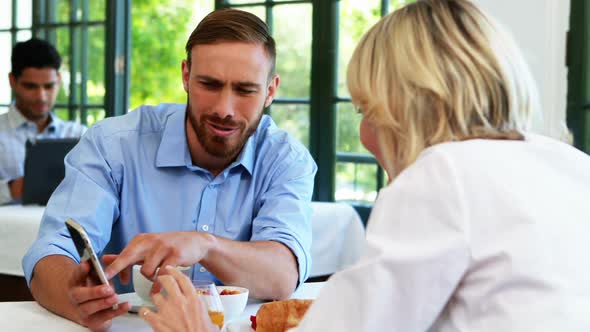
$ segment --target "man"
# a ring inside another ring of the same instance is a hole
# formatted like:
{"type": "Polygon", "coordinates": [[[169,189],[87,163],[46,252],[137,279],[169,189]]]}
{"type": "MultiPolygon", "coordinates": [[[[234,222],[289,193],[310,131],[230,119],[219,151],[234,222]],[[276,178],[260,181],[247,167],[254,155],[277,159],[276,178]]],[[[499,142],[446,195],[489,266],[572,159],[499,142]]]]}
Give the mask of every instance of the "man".
{"type": "Polygon", "coordinates": [[[25,144],[28,139],[43,138],[78,138],[85,132],[86,127],[74,122],[64,122],[52,113],[61,80],[59,70],[61,63],[61,58],[55,47],[43,40],[34,38],[24,42],[19,42],[13,48],[11,58],[12,67],[9,76],[10,85],[14,93],[15,98],[7,113],[0,115],[0,204],[17,202],[21,199],[24,181],[23,173],[25,154],[25,144]]]}
{"type": "MultiPolygon", "coordinates": [[[[88,273],[88,263],[77,265],[79,258],[63,223],[70,216],[85,227],[96,250],[102,253],[116,253],[102,257],[108,279],[118,274],[123,284],[128,282],[131,264],[143,264],[141,271],[147,278],[154,278],[157,268],[172,265],[193,266],[192,279],[208,279],[249,288],[251,295],[258,298],[280,299],[289,297],[297,285],[305,280],[310,270],[311,216],[310,203],[316,166],[305,147],[277,127],[262,110],[271,104],[279,84],[279,78],[275,73],[275,46],[265,24],[254,15],[239,10],[222,10],[209,14],[193,31],[186,45],[187,59],[182,62],[182,79],[187,98],[187,105],[166,104],[142,107],[121,117],[107,119],[94,125],[66,158],[66,176],[48,204],[37,240],[23,259],[23,267],[33,295],[40,304],[95,331],[110,327],[111,319],[122,314],[130,307],[121,303],[118,310],[110,309],[119,300],[110,286],[94,286],[88,273]]],[[[123,291],[123,285],[115,284],[118,290],[123,291]]]]}

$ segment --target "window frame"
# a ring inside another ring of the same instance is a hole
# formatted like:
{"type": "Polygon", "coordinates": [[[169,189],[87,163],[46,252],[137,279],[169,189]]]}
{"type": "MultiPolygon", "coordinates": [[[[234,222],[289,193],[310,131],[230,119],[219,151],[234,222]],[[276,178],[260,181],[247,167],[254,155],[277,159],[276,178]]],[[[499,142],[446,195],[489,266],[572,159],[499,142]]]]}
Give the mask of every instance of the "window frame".
{"type": "Polygon", "coordinates": [[[568,128],[572,131],[575,146],[586,153],[590,153],[590,4],[585,0],[571,0],[570,15],[570,28],[568,33],[566,51],[567,49],[566,62],[568,69],[568,77],[567,111],[566,115],[568,128]]]}
{"type": "Polygon", "coordinates": [[[34,37],[45,39],[54,44],[56,43],[56,28],[68,27],[70,46],[67,54],[71,60],[70,67],[70,77],[76,77],[79,68],[80,78],[79,85],[73,78],[68,86],[62,87],[69,90],[67,103],[56,103],[55,108],[68,108],[68,120],[74,120],[79,116],[81,124],[87,124],[87,111],[93,109],[104,109],[106,117],[125,114],[128,108],[130,33],[130,16],[131,0],[105,0],[105,20],[90,20],[88,16],[90,0],[69,0],[69,19],[65,22],[56,22],[56,0],[32,0],[32,33],[34,37]],[[87,91],[88,73],[88,51],[89,47],[88,38],[88,28],[102,26],[105,34],[104,74],[105,94],[102,103],[89,103],[87,91]],[[79,9],[83,16],[79,20],[76,16],[79,9]]]}

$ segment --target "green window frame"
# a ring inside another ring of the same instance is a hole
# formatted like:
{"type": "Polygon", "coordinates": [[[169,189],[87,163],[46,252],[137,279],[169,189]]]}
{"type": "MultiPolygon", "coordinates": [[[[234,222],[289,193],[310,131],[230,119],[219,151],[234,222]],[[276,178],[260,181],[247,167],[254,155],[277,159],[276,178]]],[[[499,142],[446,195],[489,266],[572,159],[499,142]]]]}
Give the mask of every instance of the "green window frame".
{"type": "MultiPolygon", "coordinates": [[[[0,38],[3,42],[3,47],[6,47],[6,54],[4,60],[8,63],[3,63],[10,72],[10,52],[13,46],[19,41],[23,41],[29,39],[32,35],[32,20],[27,21],[26,17],[30,17],[30,13],[24,17],[20,14],[23,9],[23,1],[14,0],[10,0],[10,12],[9,16],[11,21],[4,23],[0,29],[0,38]],[[9,44],[5,44],[5,40],[6,38],[10,40],[9,44]]],[[[0,100],[0,109],[7,111],[14,97],[12,93],[10,95],[10,100],[0,100]]],[[[6,83],[6,88],[9,89],[8,83],[6,83]]],[[[7,77],[2,78],[7,82],[7,77]]]]}
{"type": "Polygon", "coordinates": [[[9,30],[12,35],[12,47],[17,41],[27,39],[17,37],[18,32],[30,30],[33,36],[47,40],[55,45],[62,55],[63,63],[59,73],[68,78],[60,91],[55,107],[55,112],[60,118],[75,121],[89,125],[105,117],[127,113],[129,72],[128,68],[129,36],[130,0],[31,0],[32,16],[32,27],[17,27],[15,23],[18,12],[17,0],[12,0],[12,10],[13,24],[9,30]]]}
{"type": "Polygon", "coordinates": [[[568,85],[567,104],[567,123],[573,135],[574,141],[574,145],[587,153],[590,153],[590,4],[585,0],[571,0],[570,30],[568,35],[567,46],[568,85]]]}

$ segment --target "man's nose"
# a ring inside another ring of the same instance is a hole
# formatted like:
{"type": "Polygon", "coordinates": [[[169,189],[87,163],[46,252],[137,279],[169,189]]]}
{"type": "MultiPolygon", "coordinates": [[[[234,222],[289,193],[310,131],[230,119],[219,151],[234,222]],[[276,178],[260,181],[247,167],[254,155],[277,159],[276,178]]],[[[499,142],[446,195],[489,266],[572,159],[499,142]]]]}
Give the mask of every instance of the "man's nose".
{"type": "Polygon", "coordinates": [[[42,101],[46,101],[48,97],[48,92],[47,90],[43,88],[40,88],[36,90],[36,95],[38,100],[42,101]]]}
{"type": "Polygon", "coordinates": [[[214,111],[219,117],[224,118],[229,117],[233,117],[235,112],[234,108],[234,101],[235,103],[234,97],[229,89],[224,89],[218,96],[215,106],[214,111]]]}

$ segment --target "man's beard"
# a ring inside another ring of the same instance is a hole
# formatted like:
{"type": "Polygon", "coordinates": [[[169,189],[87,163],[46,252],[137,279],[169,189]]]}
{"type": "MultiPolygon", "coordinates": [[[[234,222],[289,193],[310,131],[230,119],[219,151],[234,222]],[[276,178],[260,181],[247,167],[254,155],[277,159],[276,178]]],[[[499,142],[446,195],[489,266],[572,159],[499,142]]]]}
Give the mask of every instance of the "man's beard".
{"type": "Polygon", "coordinates": [[[23,102],[19,102],[19,100],[18,96],[17,96],[15,105],[18,110],[28,119],[32,121],[37,121],[44,120],[48,118],[51,111],[52,105],[48,103],[40,102],[36,104],[42,103],[48,106],[49,111],[40,113],[32,110],[31,106],[29,103],[23,102]]]}
{"type": "Polygon", "coordinates": [[[261,120],[263,112],[261,111],[257,119],[250,125],[244,122],[240,123],[236,122],[230,117],[222,118],[215,114],[202,114],[198,119],[192,111],[192,107],[189,98],[187,98],[187,107],[186,111],[190,126],[194,131],[199,142],[206,152],[211,155],[218,158],[235,158],[243,148],[249,138],[256,130],[261,120]],[[222,126],[237,127],[240,135],[238,141],[232,144],[232,141],[235,139],[233,135],[229,137],[223,137],[212,135],[206,127],[207,122],[222,126]]]}

